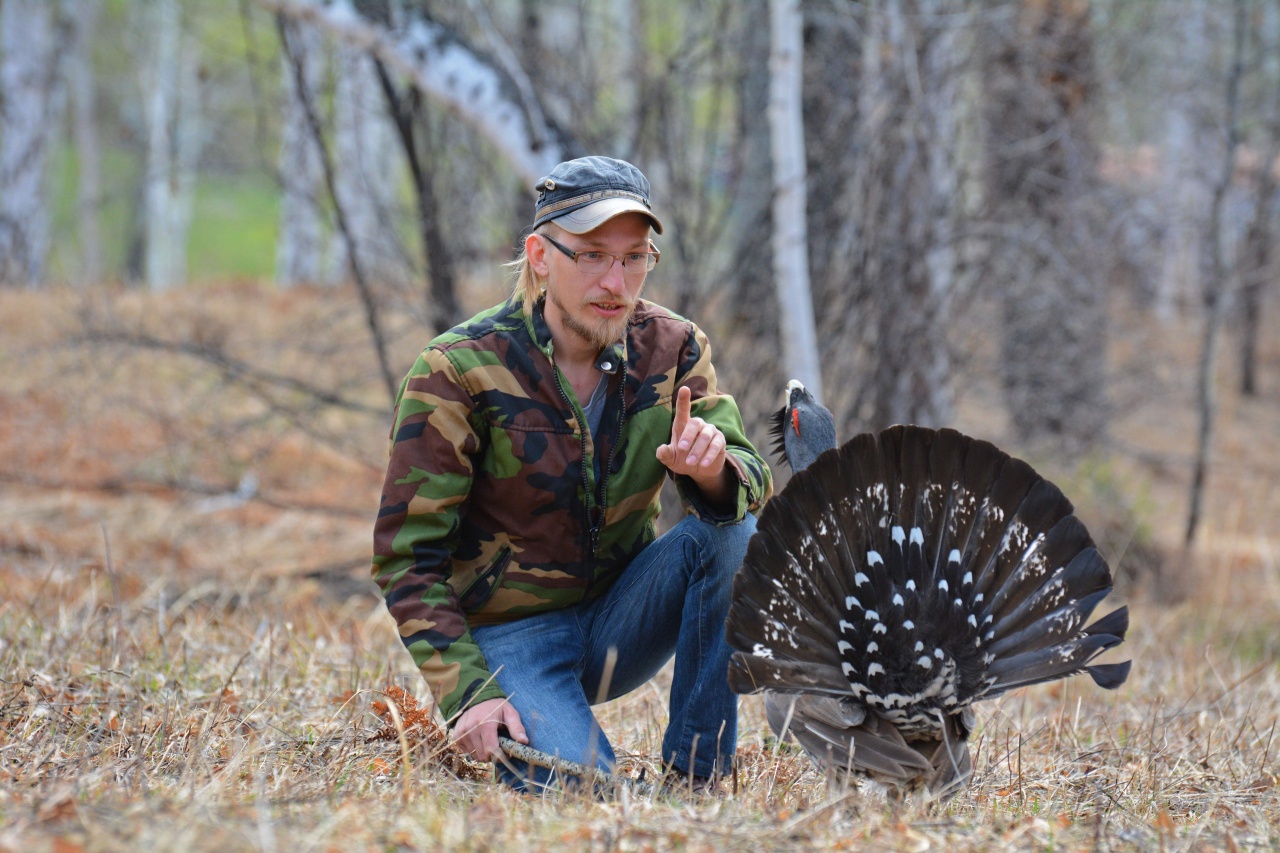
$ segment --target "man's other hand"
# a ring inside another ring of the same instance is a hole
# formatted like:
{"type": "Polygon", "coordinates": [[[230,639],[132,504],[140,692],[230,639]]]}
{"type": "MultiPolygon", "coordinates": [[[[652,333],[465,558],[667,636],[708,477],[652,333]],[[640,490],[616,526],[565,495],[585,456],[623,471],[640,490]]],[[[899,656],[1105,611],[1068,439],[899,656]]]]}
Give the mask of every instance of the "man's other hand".
{"type": "Polygon", "coordinates": [[[505,727],[511,738],[522,744],[528,744],[528,738],[518,713],[508,700],[495,698],[481,702],[466,709],[454,725],[454,737],[456,745],[475,760],[488,761],[502,754],[498,741],[500,728],[505,727]]]}

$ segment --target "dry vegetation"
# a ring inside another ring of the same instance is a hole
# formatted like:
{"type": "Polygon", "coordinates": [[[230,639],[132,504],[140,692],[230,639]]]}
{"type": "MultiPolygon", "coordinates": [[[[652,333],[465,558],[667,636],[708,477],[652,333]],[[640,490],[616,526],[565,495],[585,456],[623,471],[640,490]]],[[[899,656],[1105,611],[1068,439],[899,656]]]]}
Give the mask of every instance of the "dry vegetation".
{"type": "MultiPolygon", "coordinates": [[[[421,850],[1160,849],[1274,849],[1279,846],[1280,576],[1274,520],[1280,510],[1280,345],[1272,335],[1263,370],[1264,400],[1224,398],[1206,527],[1197,553],[1130,577],[1132,679],[1115,694],[1074,682],[1019,692],[980,709],[973,785],[945,806],[895,808],[876,795],[827,785],[802,758],[769,740],[758,700],[743,702],[740,768],[732,797],[705,803],[624,795],[607,803],[567,797],[546,801],[509,794],[450,751],[397,686],[426,698],[363,569],[385,445],[386,406],[352,294],[299,290],[282,293],[239,285],[149,297],[122,293],[105,302],[67,293],[0,293],[0,778],[0,850],[421,850]],[[136,339],[195,342],[205,358],[89,337],[86,322],[136,339]],[[343,397],[350,405],[313,414],[306,394],[261,372],[290,376],[343,397]],[[249,472],[259,481],[255,498],[239,504],[226,498],[249,472]]],[[[1109,453],[1066,470],[1038,460],[1092,519],[1125,507],[1109,556],[1122,576],[1142,553],[1177,553],[1194,423],[1189,405],[1196,335],[1129,331],[1116,335],[1116,397],[1123,404],[1109,453]]],[[[661,684],[603,708],[602,719],[630,775],[654,775],[665,713],[661,684]]],[[[1000,441],[1002,427],[977,377],[963,402],[961,426],[1000,441]]]]}

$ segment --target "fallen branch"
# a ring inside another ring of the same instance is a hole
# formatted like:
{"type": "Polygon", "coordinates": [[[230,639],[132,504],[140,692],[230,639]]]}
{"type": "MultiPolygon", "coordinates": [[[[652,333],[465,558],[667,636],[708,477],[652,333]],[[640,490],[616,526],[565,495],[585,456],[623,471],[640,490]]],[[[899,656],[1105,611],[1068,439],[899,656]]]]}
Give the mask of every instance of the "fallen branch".
{"type": "Polygon", "coordinates": [[[589,781],[598,786],[611,787],[627,786],[640,795],[648,795],[654,793],[654,786],[641,780],[609,773],[595,767],[588,767],[582,764],[553,756],[505,737],[499,737],[499,745],[509,757],[562,774],[572,776],[589,781]]]}

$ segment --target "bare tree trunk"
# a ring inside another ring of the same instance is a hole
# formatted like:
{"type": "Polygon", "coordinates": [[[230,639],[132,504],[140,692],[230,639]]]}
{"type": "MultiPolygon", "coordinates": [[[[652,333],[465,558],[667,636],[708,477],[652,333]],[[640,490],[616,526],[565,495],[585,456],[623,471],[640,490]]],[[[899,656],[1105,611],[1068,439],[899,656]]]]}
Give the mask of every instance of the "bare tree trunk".
{"type": "Polygon", "coordinates": [[[1212,265],[1209,286],[1206,290],[1206,317],[1197,382],[1199,423],[1189,500],[1189,508],[1184,543],[1189,548],[1194,542],[1202,513],[1216,410],[1216,383],[1217,353],[1221,328],[1227,305],[1229,271],[1223,243],[1222,224],[1224,201],[1235,171],[1240,133],[1240,82],[1243,75],[1244,45],[1248,20],[1246,0],[1234,0],[1234,37],[1226,95],[1226,155],[1219,181],[1214,189],[1209,226],[1212,265]]]}
{"type": "Polygon", "coordinates": [[[820,360],[818,354],[809,279],[806,214],[806,172],[801,94],[803,51],[802,29],[803,23],[798,0],[770,0],[772,30],[769,113],[772,140],[774,201],[773,206],[773,247],[774,269],[779,304],[783,358],[789,377],[800,380],[817,398],[822,399],[820,360]]]}
{"type": "Polygon", "coordinates": [[[144,276],[152,290],[162,290],[180,283],[186,278],[186,249],[202,135],[198,70],[198,45],[195,40],[183,37],[179,7],[176,0],[157,0],[143,25],[155,39],[151,64],[144,66],[142,88],[148,95],[148,127],[145,184],[145,243],[144,276]]]}
{"type": "Polygon", "coordinates": [[[173,169],[173,117],[176,110],[178,78],[178,43],[180,36],[179,12],[176,0],[156,0],[148,20],[142,25],[154,35],[154,52],[149,66],[145,66],[141,82],[144,92],[149,92],[147,115],[148,127],[145,184],[145,245],[144,276],[147,283],[153,290],[164,289],[175,284],[172,254],[175,248],[169,242],[168,224],[171,220],[174,197],[171,181],[173,169]]]}
{"type": "Polygon", "coordinates": [[[1265,139],[1262,145],[1262,157],[1257,165],[1251,219],[1242,249],[1239,269],[1240,289],[1238,306],[1241,328],[1239,344],[1240,390],[1245,397],[1258,396],[1258,348],[1266,288],[1275,273],[1272,242],[1277,238],[1274,213],[1277,201],[1276,164],[1280,157],[1280,4],[1272,2],[1262,8],[1261,44],[1263,85],[1270,88],[1270,100],[1266,106],[1266,120],[1261,124],[1265,139]]]}
{"type": "Polygon", "coordinates": [[[74,96],[73,129],[79,167],[77,203],[77,218],[79,230],[81,262],[79,278],[83,284],[99,283],[104,276],[102,242],[98,216],[102,201],[100,150],[95,113],[96,101],[92,60],[92,50],[100,8],[100,0],[81,0],[75,7],[75,13],[71,18],[75,36],[69,76],[74,96]]]}
{"type": "Polygon", "coordinates": [[[0,140],[0,284],[38,285],[44,281],[49,239],[46,167],[52,139],[57,126],[62,102],[58,65],[67,39],[62,27],[55,27],[56,7],[44,0],[6,0],[0,4],[0,140]]]}
{"type": "Polygon", "coordinates": [[[309,128],[297,80],[308,89],[308,97],[314,99],[319,95],[324,63],[324,44],[321,32],[312,26],[290,22],[282,29],[291,46],[282,60],[284,98],[279,165],[282,194],[277,247],[275,281],[282,286],[320,282],[324,252],[324,218],[318,194],[322,183],[320,155],[309,128]],[[301,66],[296,72],[288,56],[301,66]]]}

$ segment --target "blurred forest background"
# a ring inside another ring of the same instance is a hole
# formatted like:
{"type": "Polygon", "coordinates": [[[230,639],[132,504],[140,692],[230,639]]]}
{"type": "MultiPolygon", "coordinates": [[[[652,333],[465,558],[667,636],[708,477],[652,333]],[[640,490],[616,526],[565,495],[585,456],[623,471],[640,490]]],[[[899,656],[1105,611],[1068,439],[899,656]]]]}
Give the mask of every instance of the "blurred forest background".
{"type": "MultiPolygon", "coordinates": [[[[949,850],[1074,838],[1087,848],[1118,824],[1137,847],[1169,849],[1210,829],[1220,847],[1275,843],[1280,620],[1280,334],[1277,330],[1280,122],[1280,0],[0,0],[0,586],[0,825],[114,832],[122,848],[275,849],[275,831],[355,833],[339,846],[467,847],[477,825],[537,847],[622,838],[651,812],[531,812],[488,789],[434,787],[431,763],[403,764],[403,812],[394,749],[369,755],[370,696],[393,680],[422,690],[366,574],[395,386],[429,338],[509,293],[505,269],[532,217],[532,184],[559,160],[593,152],[631,160],[647,174],[666,233],[645,293],[707,329],[722,385],[739,400],[753,442],[767,447],[766,419],[793,375],[820,389],[843,438],[898,422],[954,426],[1025,458],[1065,488],[1113,567],[1122,601],[1134,599],[1134,678],[1118,696],[1073,688],[1014,698],[986,718],[975,788],[913,830],[891,816],[857,837],[840,809],[788,818],[822,799],[821,782],[762,746],[763,717],[744,703],[744,739],[765,778],[709,829],[641,825],[640,840],[706,830],[709,850],[731,837],[762,850],[888,833],[887,847],[916,846],[918,829],[949,850]]],[[[635,759],[656,754],[662,704],[646,696],[605,718],[635,759]]]]}

